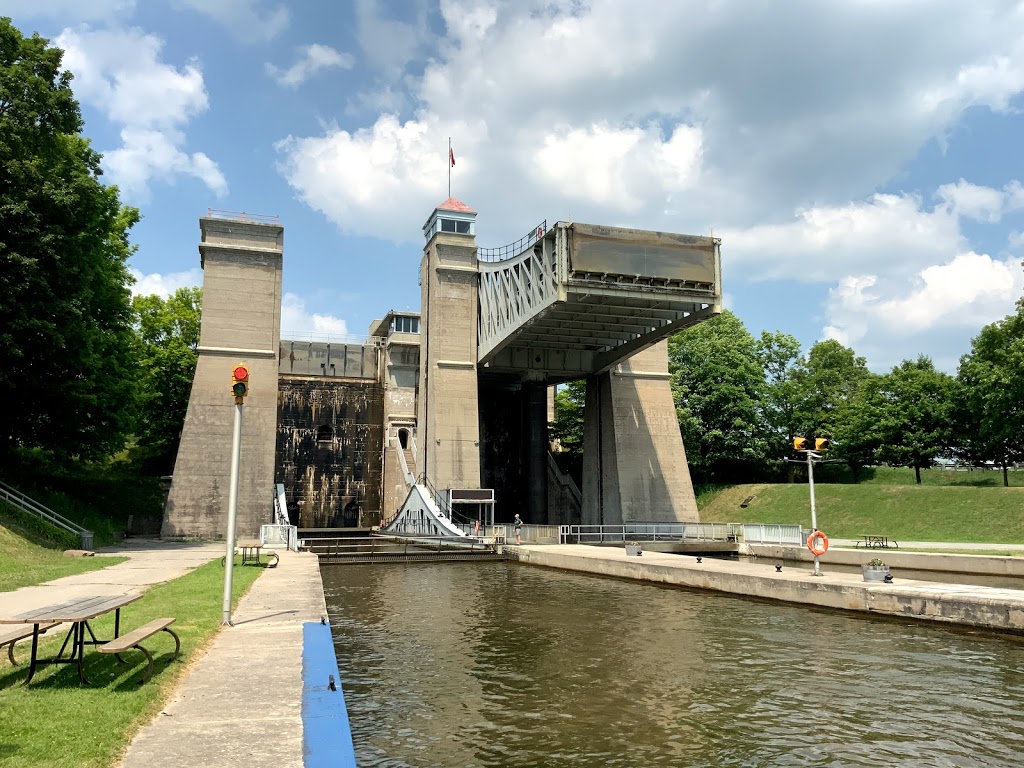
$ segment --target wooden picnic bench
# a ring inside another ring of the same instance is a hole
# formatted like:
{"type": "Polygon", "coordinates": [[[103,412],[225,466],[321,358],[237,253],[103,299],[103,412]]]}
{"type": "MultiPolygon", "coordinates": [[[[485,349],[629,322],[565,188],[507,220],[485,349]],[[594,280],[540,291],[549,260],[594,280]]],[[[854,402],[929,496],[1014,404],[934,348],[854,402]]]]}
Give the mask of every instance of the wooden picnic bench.
{"type": "Polygon", "coordinates": [[[141,685],[148,681],[152,675],[154,664],[152,654],[140,643],[161,631],[168,633],[174,638],[176,646],[173,656],[178,657],[180,650],[180,637],[168,627],[175,622],[175,618],[166,617],[155,619],[140,627],[108,642],[98,648],[99,653],[108,653],[119,654],[133,648],[140,650],[147,657],[147,668],[140,682],[141,685]]]}
{"type": "MultiPolygon", "coordinates": [[[[8,653],[11,664],[17,666],[18,664],[14,656],[14,647],[16,642],[23,639],[32,638],[34,630],[27,625],[23,627],[15,627],[9,630],[0,632],[0,649],[7,645],[8,653]]],[[[58,621],[45,624],[41,624],[38,630],[38,634],[42,634],[49,630],[60,625],[58,621]]]]}
{"type": "Polygon", "coordinates": [[[891,546],[897,548],[899,547],[898,542],[884,535],[865,534],[861,534],[862,540],[856,542],[855,549],[863,546],[866,548],[888,548],[891,546]]]}

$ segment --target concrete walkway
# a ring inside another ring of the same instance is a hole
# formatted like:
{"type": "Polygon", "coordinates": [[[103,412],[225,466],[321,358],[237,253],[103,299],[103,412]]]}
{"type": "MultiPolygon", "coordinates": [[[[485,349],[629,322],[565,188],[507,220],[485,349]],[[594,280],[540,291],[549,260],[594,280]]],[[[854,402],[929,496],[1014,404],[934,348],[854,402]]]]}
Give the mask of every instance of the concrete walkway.
{"type": "Polygon", "coordinates": [[[233,614],[234,626],[223,628],[205,655],[195,663],[161,712],[133,740],[122,764],[124,768],[149,768],[157,764],[187,768],[203,766],[303,767],[302,675],[303,624],[327,615],[317,557],[308,553],[281,552],[279,567],[263,572],[233,614]]]}
{"type": "MultiPolygon", "coordinates": [[[[899,545],[898,550],[938,550],[976,551],[980,554],[987,552],[1024,552],[1024,544],[965,543],[909,541],[897,540],[899,545]]],[[[865,549],[861,539],[830,539],[831,546],[865,549]],[[860,547],[855,546],[860,543],[860,547]]],[[[873,548],[865,551],[875,551],[873,548]]],[[[893,550],[898,549],[892,546],[893,550]]]]}
{"type": "Polygon", "coordinates": [[[905,580],[892,584],[865,582],[860,574],[826,572],[820,577],[813,576],[807,567],[786,567],[776,573],[774,562],[745,562],[705,557],[698,564],[697,557],[647,552],[640,557],[627,556],[622,547],[597,547],[585,545],[523,545],[506,548],[520,561],[552,568],[716,591],[738,595],[921,620],[959,624],[1002,631],[1024,633],[1024,590],[905,580]]]}
{"type": "Polygon", "coordinates": [[[144,591],[146,587],[179,577],[215,558],[223,557],[224,544],[210,543],[164,542],[157,540],[130,540],[123,545],[101,549],[96,556],[124,556],[130,558],[125,562],[98,570],[65,577],[40,585],[26,587],[10,592],[0,592],[0,614],[12,615],[26,611],[36,606],[59,602],[86,594],[113,595],[144,591]]]}
{"type": "MultiPolygon", "coordinates": [[[[302,681],[303,624],[327,615],[317,556],[284,551],[277,568],[264,571],[233,612],[233,626],[222,628],[204,654],[194,662],[161,712],[135,737],[121,764],[126,768],[138,768],[164,764],[184,768],[204,766],[303,766],[302,681]]],[[[16,614],[42,604],[59,602],[81,594],[121,594],[145,590],[149,586],[174,579],[224,554],[224,543],[187,543],[132,539],[121,546],[102,549],[96,556],[126,556],[130,560],[97,571],[75,575],[0,595],[0,614],[16,614]]]]}

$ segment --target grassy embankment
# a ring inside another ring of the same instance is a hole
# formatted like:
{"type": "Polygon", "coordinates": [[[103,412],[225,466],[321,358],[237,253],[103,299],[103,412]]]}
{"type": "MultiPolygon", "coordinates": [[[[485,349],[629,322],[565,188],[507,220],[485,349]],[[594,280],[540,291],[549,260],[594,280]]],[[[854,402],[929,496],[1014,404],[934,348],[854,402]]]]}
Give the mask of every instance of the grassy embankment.
{"type": "MultiPolygon", "coordinates": [[[[847,477],[834,466],[821,473],[841,482],[815,482],[818,527],[834,538],[856,538],[865,533],[889,536],[897,540],[1008,543],[1024,543],[1024,472],[1010,472],[1010,488],[1002,488],[1002,474],[992,471],[959,472],[931,469],[922,472],[923,485],[915,486],[913,471],[887,468],[868,470],[860,483],[842,482],[847,477]]],[[[702,493],[699,498],[701,520],[705,522],[750,522],[802,524],[810,528],[809,494],[806,479],[793,484],[763,484],[739,485],[702,493]],[[739,506],[749,497],[753,497],[745,509],[739,506]]]]}
{"type": "MultiPolygon", "coordinates": [[[[43,666],[30,686],[21,686],[27,671],[28,646],[19,643],[16,655],[22,666],[10,667],[4,653],[0,668],[0,764],[28,768],[58,768],[67,767],[104,768],[113,764],[138,730],[156,714],[187,667],[219,631],[224,573],[219,561],[214,561],[180,578],[149,588],[142,599],[123,610],[123,624],[128,630],[159,616],[174,616],[182,645],[181,657],[172,661],[173,639],[161,632],[146,646],[155,656],[155,674],[145,686],[138,683],[146,661],[140,653],[131,650],[124,656],[129,664],[119,665],[114,657],[87,650],[84,669],[93,686],[80,686],[74,665],[43,666]]],[[[109,558],[51,559],[51,553],[0,526],[0,563],[17,562],[43,580],[66,574],[56,572],[70,565],[102,566],[112,563],[109,558]]],[[[233,591],[237,602],[264,569],[247,566],[234,569],[233,591]]],[[[41,656],[55,655],[64,633],[53,629],[41,647],[41,656]]],[[[105,616],[92,623],[98,637],[112,636],[113,616],[105,616]]]]}

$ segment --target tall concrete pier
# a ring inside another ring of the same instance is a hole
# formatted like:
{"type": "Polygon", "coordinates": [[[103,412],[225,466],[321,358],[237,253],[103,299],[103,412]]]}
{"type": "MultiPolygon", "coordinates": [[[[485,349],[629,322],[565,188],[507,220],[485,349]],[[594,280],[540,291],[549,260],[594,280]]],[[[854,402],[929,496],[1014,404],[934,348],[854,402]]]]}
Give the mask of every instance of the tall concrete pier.
{"type": "Polygon", "coordinates": [[[418,440],[422,467],[431,483],[439,490],[480,488],[480,437],[477,378],[477,250],[475,240],[475,211],[459,201],[450,198],[435,209],[423,226],[426,242],[421,267],[421,320],[422,328],[419,383],[418,440]]]}
{"type": "Polygon", "coordinates": [[[237,512],[237,534],[244,536],[257,535],[260,524],[271,521],[278,400],[278,365],[282,277],[283,228],[277,223],[211,216],[200,219],[201,239],[199,248],[204,275],[200,341],[198,361],[164,517],[163,537],[224,537],[226,530],[233,425],[235,406],[230,390],[232,366],[242,363],[250,368],[250,389],[244,403],[237,512]]]}

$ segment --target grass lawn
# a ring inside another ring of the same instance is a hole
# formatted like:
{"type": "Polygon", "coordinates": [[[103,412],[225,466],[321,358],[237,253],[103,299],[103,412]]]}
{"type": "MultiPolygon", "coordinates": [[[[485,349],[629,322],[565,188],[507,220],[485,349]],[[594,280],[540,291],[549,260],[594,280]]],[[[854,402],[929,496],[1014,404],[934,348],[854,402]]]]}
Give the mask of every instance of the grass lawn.
{"type": "MultiPolygon", "coordinates": [[[[923,485],[841,484],[815,484],[818,526],[833,538],[856,538],[866,533],[886,536],[898,540],[1005,543],[1024,544],[1024,488],[923,485]]],[[[708,522],[791,523],[810,527],[809,491],[806,483],[739,485],[702,496],[701,521],[708,522]],[[739,505],[749,497],[753,497],[744,509],[739,505]]]]}
{"type": "Polygon", "coordinates": [[[0,510],[0,592],[11,591],[20,587],[44,583],[61,577],[95,570],[122,562],[127,558],[99,557],[64,557],[61,549],[48,548],[26,540],[8,526],[8,520],[0,510]]]}
{"type": "MultiPolygon", "coordinates": [[[[146,664],[142,654],[134,650],[125,653],[126,665],[119,664],[114,657],[86,649],[85,672],[93,686],[80,686],[74,665],[46,666],[39,670],[30,686],[21,685],[26,676],[29,647],[19,642],[16,654],[21,666],[11,668],[4,653],[0,669],[0,765],[27,768],[107,768],[117,760],[135,733],[158,711],[189,664],[210,641],[220,627],[224,572],[219,559],[175,580],[150,588],[142,599],[122,610],[122,631],[127,631],[161,615],[178,618],[172,627],[182,639],[182,656],[172,662],[173,638],[161,632],[146,644],[155,657],[155,674],[145,686],[138,683],[146,664]]],[[[235,568],[233,585],[236,603],[264,569],[248,566],[235,568]]],[[[112,637],[113,614],[98,619],[93,625],[98,637],[112,637]]],[[[53,629],[43,655],[54,655],[64,634],[53,629]]]]}

